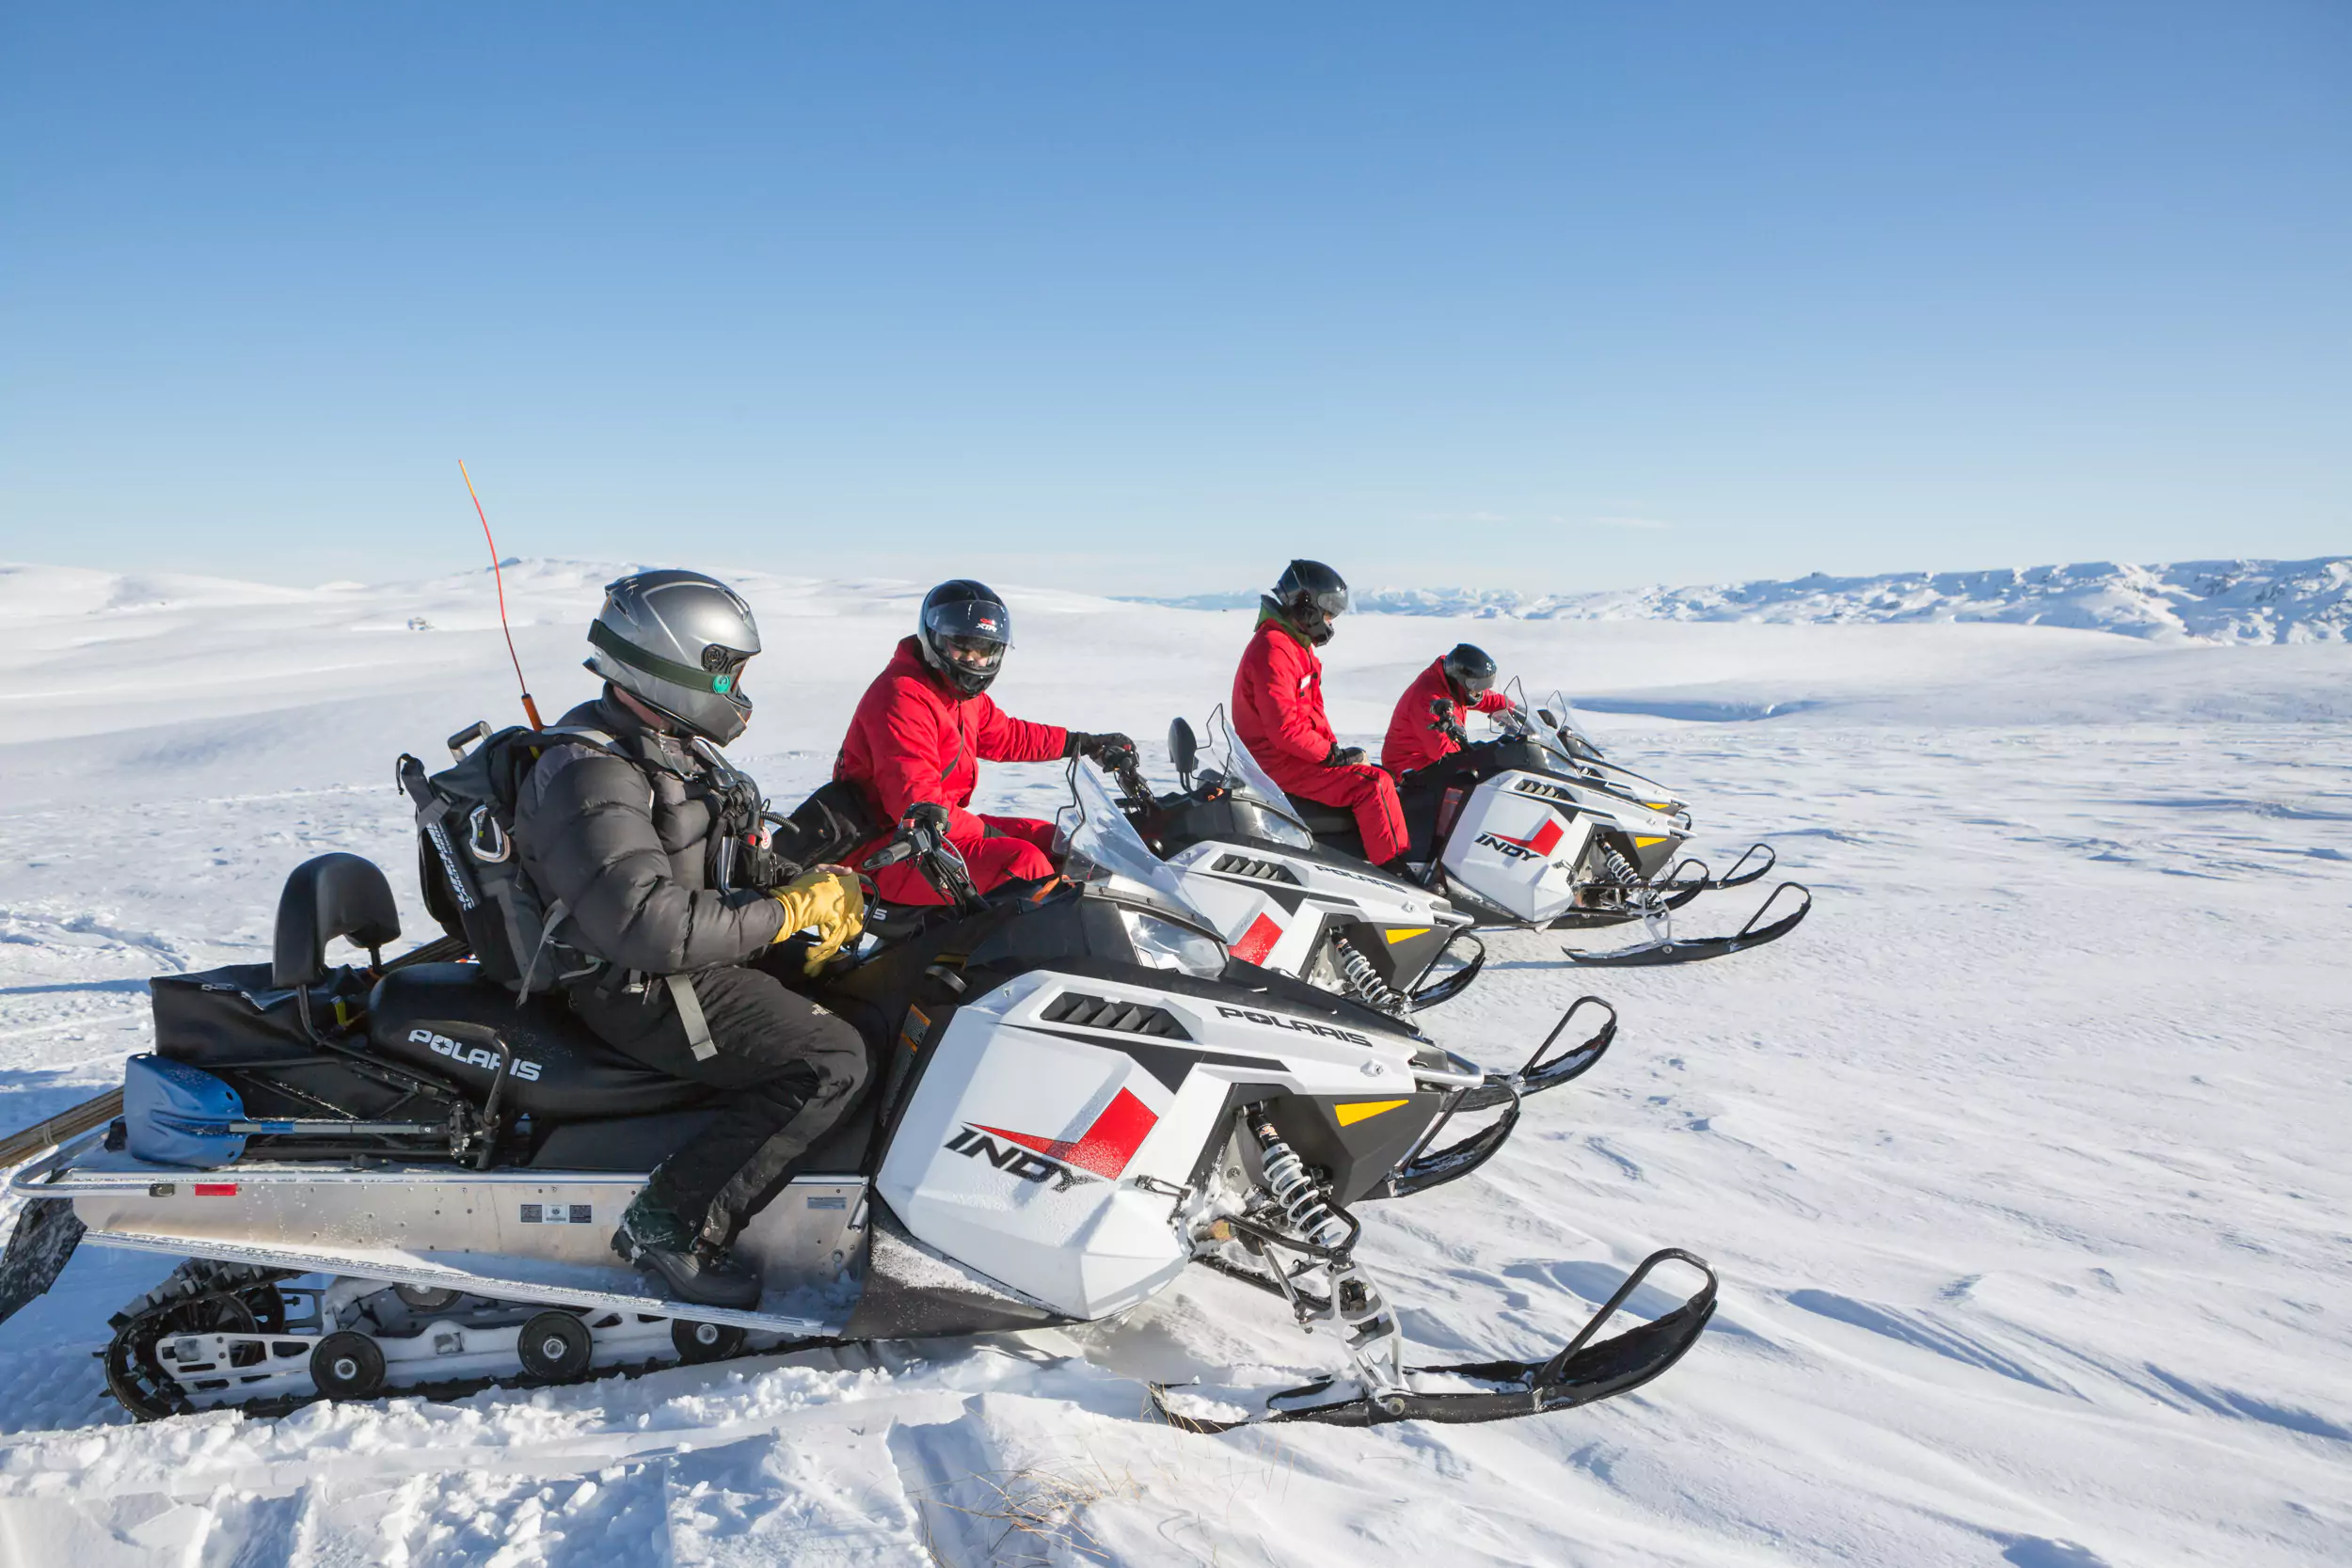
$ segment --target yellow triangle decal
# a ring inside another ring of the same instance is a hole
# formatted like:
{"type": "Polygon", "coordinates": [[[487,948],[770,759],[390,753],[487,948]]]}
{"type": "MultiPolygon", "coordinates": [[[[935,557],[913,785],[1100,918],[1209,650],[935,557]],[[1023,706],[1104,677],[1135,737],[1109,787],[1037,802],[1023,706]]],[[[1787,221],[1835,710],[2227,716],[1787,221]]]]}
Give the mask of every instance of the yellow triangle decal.
{"type": "Polygon", "coordinates": [[[1343,1127],[1378,1116],[1408,1103],[1406,1099],[1394,1099],[1385,1101],[1359,1102],[1339,1105],[1333,1109],[1338,1124],[1343,1127]]]}

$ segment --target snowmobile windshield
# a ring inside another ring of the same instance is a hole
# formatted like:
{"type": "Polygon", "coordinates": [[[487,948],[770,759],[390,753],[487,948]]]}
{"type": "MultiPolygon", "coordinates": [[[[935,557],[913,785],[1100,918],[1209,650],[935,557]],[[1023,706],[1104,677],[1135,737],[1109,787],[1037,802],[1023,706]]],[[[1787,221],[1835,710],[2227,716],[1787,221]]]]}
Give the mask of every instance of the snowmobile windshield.
{"type": "Polygon", "coordinates": [[[1220,769],[1228,788],[1253,798],[1276,816],[1274,838],[1296,847],[1311,847],[1315,840],[1284,791],[1266,774],[1231,728],[1220,708],[1211,715],[1211,745],[1220,752],[1220,769]]]}
{"type": "Polygon", "coordinates": [[[1067,877],[1127,902],[1142,904],[1202,930],[1215,931],[1215,923],[1191,904],[1184,893],[1182,877],[1151,850],[1092,768],[1078,764],[1072,768],[1073,802],[1057,816],[1056,856],[1067,877]]]}
{"type": "Polygon", "coordinates": [[[1572,705],[1561,689],[1555,689],[1545,705],[1558,722],[1559,736],[1565,743],[1565,753],[1573,759],[1580,757],[1597,759],[1603,755],[1602,750],[1578,723],[1572,705]]]}

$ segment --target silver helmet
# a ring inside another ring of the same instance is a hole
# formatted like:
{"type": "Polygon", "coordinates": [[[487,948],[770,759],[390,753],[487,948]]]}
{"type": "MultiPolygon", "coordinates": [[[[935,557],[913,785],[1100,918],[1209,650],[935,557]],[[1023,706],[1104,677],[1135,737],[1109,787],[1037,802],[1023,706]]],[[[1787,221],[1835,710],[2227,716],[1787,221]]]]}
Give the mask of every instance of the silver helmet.
{"type": "Polygon", "coordinates": [[[706,574],[674,569],[637,573],[607,584],[605,602],[587,632],[595,652],[586,662],[587,668],[698,736],[725,746],[746,728],[754,705],[741,689],[742,669],[762,646],[749,604],[728,587],[706,574]]]}

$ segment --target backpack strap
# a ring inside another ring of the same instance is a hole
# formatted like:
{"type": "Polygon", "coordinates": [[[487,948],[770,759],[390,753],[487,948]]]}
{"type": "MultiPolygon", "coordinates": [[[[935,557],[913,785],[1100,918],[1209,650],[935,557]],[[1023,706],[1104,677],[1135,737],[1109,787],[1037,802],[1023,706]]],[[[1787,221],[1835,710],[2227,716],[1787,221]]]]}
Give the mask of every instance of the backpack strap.
{"type": "MultiPolygon", "coordinates": [[[[559,898],[546,908],[542,917],[540,937],[516,983],[516,1008],[520,1009],[531,993],[535,974],[556,929],[568,913],[566,902],[559,898]]],[[[510,929],[513,924],[510,912],[510,929]]]]}
{"type": "Polygon", "coordinates": [[[718,1053],[702,1006],[690,974],[675,973],[665,976],[665,982],[684,1026],[691,1053],[697,1062],[707,1061],[718,1053]]]}

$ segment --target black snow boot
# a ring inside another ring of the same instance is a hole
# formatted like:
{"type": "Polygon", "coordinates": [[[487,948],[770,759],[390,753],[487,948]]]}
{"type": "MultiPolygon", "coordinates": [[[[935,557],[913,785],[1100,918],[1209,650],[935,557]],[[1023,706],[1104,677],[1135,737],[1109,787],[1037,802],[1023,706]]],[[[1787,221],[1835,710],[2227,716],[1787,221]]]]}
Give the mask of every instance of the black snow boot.
{"type": "Polygon", "coordinates": [[[729,1251],[699,1241],[681,1218],[653,1196],[650,1186],[626,1211],[612,1243],[615,1252],[657,1281],[666,1295],[694,1305],[749,1310],[758,1306],[763,1289],[756,1275],[733,1259],[729,1251]]]}

